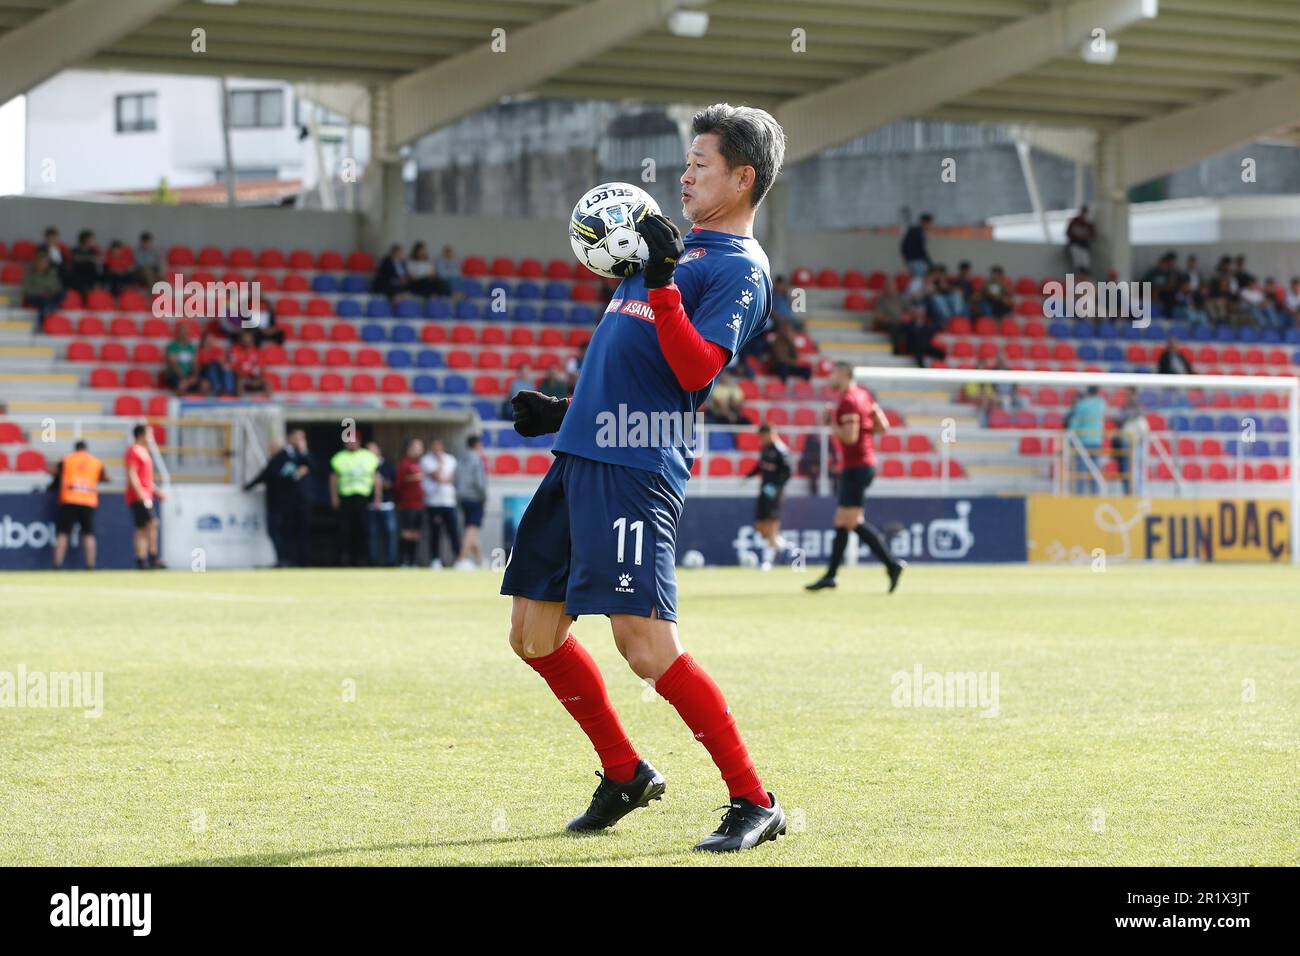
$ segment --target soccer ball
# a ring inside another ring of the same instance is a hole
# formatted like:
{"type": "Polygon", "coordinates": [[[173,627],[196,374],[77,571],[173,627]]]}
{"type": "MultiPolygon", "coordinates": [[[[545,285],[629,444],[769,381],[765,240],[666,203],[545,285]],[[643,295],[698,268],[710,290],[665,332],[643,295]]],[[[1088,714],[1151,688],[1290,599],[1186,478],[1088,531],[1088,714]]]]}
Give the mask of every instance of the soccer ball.
{"type": "Polygon", "coordinates": [[[615,182],[598,185],[587,192],[574,207],[568,229],[571,246],[578,261],[594,272],[612,278],[626,278],[640,269],[648,255],[647,246],[634,227],[646,214],[661,212],[658,205],[648,193],[633,184],[615,182]]]}
{"type": "Polygon", "coordinates": [[[684,568],[696,569],[704,567],[705,563],[704,557],[700,551],[696,550],[689,550],[682,555],[681,564],[684,568]]]}

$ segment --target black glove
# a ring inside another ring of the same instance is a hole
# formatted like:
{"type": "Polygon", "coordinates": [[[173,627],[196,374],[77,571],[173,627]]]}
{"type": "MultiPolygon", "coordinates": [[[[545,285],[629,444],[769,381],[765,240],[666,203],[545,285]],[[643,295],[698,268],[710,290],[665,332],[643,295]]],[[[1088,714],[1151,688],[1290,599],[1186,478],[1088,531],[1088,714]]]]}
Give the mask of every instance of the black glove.
{"type": "Polygon", "coordinates": [[[661,288],[672,284],[676,263],[685,251],[680,231],[673,222],[661,214],[649,214],[637,224],[637,232],[647,241],[648,257],[642,269],[646,289],[661,288]]]}
{"type": "Polygon", "coordinates": [[[515,394],[510,401],[513,411],[513,421],[515,430],[523,437],[534,437],[558,431],[568,407],[568,400],[545,395],[537,391],[525,390],[515,394]]]}

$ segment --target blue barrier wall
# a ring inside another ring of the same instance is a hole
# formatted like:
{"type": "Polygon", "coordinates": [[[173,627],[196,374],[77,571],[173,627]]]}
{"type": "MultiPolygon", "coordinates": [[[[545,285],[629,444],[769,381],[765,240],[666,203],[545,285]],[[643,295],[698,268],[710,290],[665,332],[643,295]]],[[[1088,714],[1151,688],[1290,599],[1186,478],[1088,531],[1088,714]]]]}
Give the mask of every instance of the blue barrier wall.
{"type": "MultiPolygon", "coordinates": [[[[879,528],[892,530],[887,539],[894,555],[909,561],[930,562],[1022,562],[1026,560],[1026,501],[1020,497],[881,498],[868,498],[867,519],[879,528]]],[[[700,551],[708,565],[732,565],[744,562],[744,554],[757,555],[761,540],[754,530],[755,499],[751,497],[737,498],[694,498],[687,501],[678,536],[678,562],[688,550],[700,551]]],[[[832,522],[835,505],[831,498],[787,498],[782,513],[782,535],[796,541],[810,563],[824,563],[828,558],[833,537],[832,522]]],[[[866,562],[874,561],[866,547],[860,545],[859,558],[866,562]]]]}
{"type": "MultiPolygon", "coordinates": [[[[56,502],[54,496],[47,493],[0,494],[0,570],[47,570],[52,567],[56,502]]],[[[133,568],[135,563],[132,545],[133,521],[122,495],[101,495],[95,527],[98,549],[97,566],[101,568],[133,568]]],[[[70,568],[84,568],[81,548],[75,547],[70,549],[65,565],[70,568]]]]}

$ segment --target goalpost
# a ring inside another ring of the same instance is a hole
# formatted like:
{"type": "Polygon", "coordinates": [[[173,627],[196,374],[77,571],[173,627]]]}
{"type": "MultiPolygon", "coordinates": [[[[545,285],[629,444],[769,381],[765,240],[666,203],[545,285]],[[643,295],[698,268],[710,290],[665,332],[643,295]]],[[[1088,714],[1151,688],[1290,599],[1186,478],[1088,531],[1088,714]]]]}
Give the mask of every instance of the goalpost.
{"type": "MultiPolygon", "coordinates": [[[[1045,390],[1082,390],[1096,385],[1108,400],[1106,418],[1114,417],[1119,410],[1112,402],[1115,390],[1132,390],[1143,416],[1166,420],[1162,429],[1151,428],[1129,461],[1128,476],[1142,488],[1167,486],[1174,497],[1208,497],[1277,490],[1277,496],[1289,498],[1289,536],[1291,565],[1300,567],[1300,377],[1243,375],[1162,375],[1128,372],[1119,373],[857,366],[854,379],[874,392],[888,392],[882,406],[901,406],[906,420],[909,391],[925,396],[938,388],[950,393],[951,408],[971,415],[972,403],[958,404],[966,385],[989,386],[996,393],[986,403],[995,408],[1025,400],[1025,410],[1043,411],[1033,400],[1045,390]],[[1202,449],[1210,444],[1236,447],[1218,463],[1228,470],[1228,480],[1200,475],[1201,466],[1189,467],[1180,450],[1189,440],[1202,449]],[[1278,473],[1277,479],[1262,480],[1254,466],[1261,460],[1253,452],[1270,450],[1286,437],[1286,456],[1273,455],[1267,474],[1278,473]],[[1259,428],[1262,420],[1275,427],[1278,415],[1286,416],[1285,431],[1259,428]],[[1229,415],[1239,420],[1240,429],[1223,429],[1229,415]],[[1169,478],[1146,479],[1151,468],[1169,478]],[[1271,404],[1261,404],[1258,396],[1275,396],[1271,404]]],[[[976,439],[1055,436],[1053,483],[1037,490],[1067,493],[1068,482],[1081,480],[1105,491],[1111,483],[1105,478],[1099,449],[1085,447],[1073,433],[1061,427],[991,427],[983,421],[976,439]],[[1085,472],[1070,474],[1073,461],[1081,461],[1085,472]]],[[[950,458],[962,454],[962,437],[943,435],[935,444],[941,460],[942,492],[948,494],[950,458]]],[[[1068,405],[1054,407],[1063,416],[1068,405]]]]}

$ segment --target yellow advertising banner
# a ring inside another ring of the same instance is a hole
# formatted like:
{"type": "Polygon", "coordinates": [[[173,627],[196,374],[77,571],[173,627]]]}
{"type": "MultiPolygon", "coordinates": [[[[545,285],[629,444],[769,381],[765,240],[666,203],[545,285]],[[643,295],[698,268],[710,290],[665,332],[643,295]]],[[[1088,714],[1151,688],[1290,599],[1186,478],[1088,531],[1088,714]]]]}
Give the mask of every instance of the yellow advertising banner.
{"type": "Polygon", "coordinates": [[[1043,494],[1027,496],[1027,555],[1030,562],[1080,563],[1093,560],[1097,549],[1104,550],[1106,560],[1168,560],[1281,562],[1289,559],[1289,504],[1286,500],[1064,497],[1043,494]]]}

